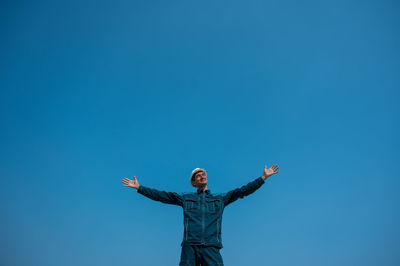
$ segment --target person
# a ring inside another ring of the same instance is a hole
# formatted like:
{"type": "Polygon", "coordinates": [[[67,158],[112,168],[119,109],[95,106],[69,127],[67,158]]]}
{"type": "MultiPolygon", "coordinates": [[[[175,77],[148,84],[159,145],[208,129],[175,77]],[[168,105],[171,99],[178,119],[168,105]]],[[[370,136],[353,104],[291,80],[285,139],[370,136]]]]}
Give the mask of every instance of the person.
{"type": "Polygon", "coordinates": [[[239,199],[251,194],[263,185],[266,179],[278,172],[278,165],[272,165],[270,169],[265,166],[263,175],[243,186],[223,194],[214,194],[207,188],[208,180],[206,170],[201,168],[195,168],[190,175],[190,183],[198,190],[193,193],[181,193],[161,191],[156,189],[140,185],[135,175],[132,180],[126,177],[122,179],[123,186],[133,188],[139,193],[153,200],[168,204],[173,204],[183,207],[184,225],[184,232],[179,266],[197,266],[202,265],[206,266],[223,265],[223,260],[219,250],[223,247],[221,237],[221,233],[222,215],[225,207],[239,199]]]}

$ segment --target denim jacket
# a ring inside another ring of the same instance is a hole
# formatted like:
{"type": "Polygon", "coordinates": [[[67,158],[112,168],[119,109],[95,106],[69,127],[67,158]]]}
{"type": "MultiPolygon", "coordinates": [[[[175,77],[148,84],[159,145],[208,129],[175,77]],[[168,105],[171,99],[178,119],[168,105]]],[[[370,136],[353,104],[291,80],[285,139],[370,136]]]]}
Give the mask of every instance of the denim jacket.
{"type": "Polygon", "coordinates": [[[215,246],[219,248],[223,248],[221,237],[221,232],[222,216],[224,208],[238,199],[249,195],[262,186],[266,182],[260,177],[246,185],[223,194],[212,194],[210,190],[203,191],[198,189],[195,193],[181,193],[161,191],[140,185],[137,192],[151,199],[165,203],[181,206],[183,208],[184,224],[184,234],[181,246],[186,245],[200,245],[215,246]]]}

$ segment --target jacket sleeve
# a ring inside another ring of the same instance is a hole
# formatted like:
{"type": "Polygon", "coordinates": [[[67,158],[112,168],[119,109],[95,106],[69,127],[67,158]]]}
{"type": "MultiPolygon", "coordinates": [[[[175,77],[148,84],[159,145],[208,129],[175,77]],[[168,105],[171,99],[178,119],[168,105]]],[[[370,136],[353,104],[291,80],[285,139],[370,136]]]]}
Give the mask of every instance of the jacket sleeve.
{"type": "Polygon", "coordinates": [[[238,198],[242,198],[251,194],[261,187],[265,182],[262,178],[261,176],[253,181],[248,183],[248,184],[236,189],[232,190],[228,192],[223,196],[224,206],[226,206],[232,203],[238,199],[238,198]]]}
{"type": "Polygon", "coordinates": [[[153,200],[163,202],[163,203],[177,205],[182,206],[183,204],[183,199],[181,195],[177,193],[173,192],[160,191],[160,190],[150,188],[140,185],[137,191],[139,193],[153,200]]]}

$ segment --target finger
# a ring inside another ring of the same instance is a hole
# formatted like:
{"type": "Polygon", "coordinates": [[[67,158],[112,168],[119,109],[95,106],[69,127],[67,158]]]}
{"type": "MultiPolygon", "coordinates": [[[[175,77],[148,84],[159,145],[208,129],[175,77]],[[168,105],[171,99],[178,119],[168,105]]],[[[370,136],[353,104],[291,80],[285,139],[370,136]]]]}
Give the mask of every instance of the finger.
{"type": "Polygon", "coordinates": [[[131,179],[125,178],[121,180],[129,181],[131,179]]]}
{"type": "Polygon", "coordinates": [[[134,181],[137,181],[136,177],[134,175],[134,181]]]}

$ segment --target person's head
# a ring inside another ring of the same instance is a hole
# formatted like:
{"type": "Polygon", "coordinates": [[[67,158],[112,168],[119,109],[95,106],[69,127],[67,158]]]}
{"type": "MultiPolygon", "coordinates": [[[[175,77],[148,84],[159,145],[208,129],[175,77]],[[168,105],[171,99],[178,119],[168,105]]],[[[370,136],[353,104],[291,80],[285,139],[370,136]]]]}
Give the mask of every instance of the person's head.
{"type": "Polygon", "coordinates": [[[208,180],[207,179],[207,174],[205,170],[206,169],[197,168],[192,171],[191,178],[190,180],[193,187],[198,188],[204,188],[207,184],[208,180]]]}

